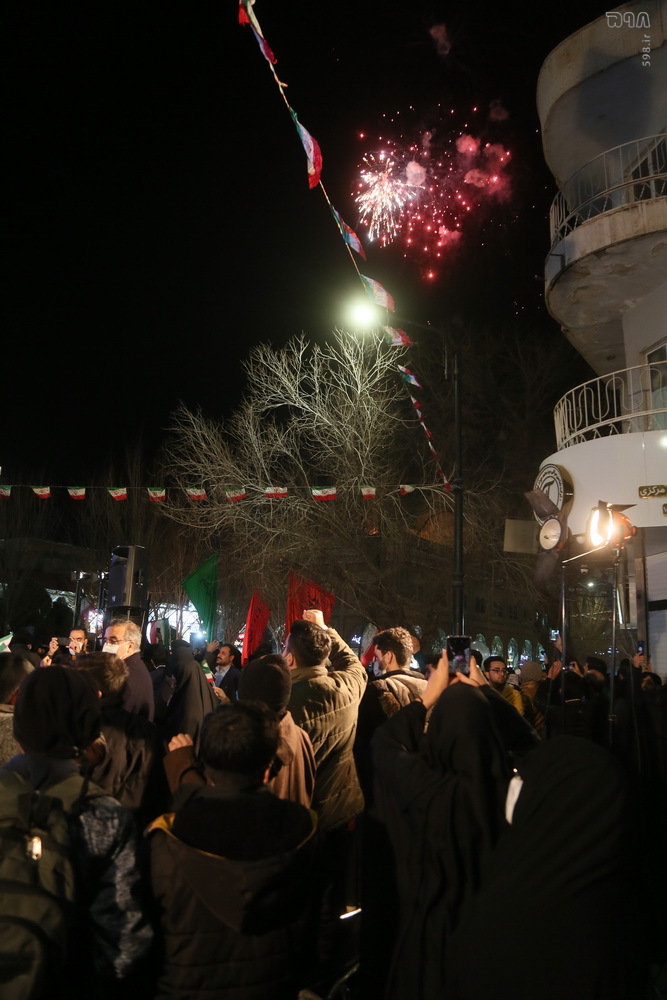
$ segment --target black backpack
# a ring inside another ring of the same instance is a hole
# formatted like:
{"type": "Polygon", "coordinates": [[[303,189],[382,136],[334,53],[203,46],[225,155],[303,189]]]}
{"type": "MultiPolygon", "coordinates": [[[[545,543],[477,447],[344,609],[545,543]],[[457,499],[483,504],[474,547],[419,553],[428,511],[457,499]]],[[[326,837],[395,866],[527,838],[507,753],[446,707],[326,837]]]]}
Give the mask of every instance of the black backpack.
{"type": "Polygon", "coordinates": [[[0,995],[3,1000],[33,1000],[45,996],[54,996],[66,963],[68,936],[76,917],[76,882],[68,817],[80,815],[88,797],[106,794],[79,774],[74,774],[43,792],[37,791],[18,773],[0,769],[0,995]]]}

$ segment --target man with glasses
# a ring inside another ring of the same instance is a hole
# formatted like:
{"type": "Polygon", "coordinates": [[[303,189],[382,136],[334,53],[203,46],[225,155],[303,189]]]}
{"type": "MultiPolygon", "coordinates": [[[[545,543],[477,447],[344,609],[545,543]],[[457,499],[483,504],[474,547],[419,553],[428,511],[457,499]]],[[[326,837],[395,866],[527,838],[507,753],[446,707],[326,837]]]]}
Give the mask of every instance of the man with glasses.
{"type": "Polygon", "coordinates": [[[508,672],[506,662],[503,657],[496,655],[491,655],[484,660],[484,671],[492,688],[493,688],[500,694],[523,716],[523,703],[520,692],[507,682],[508,672]]]}

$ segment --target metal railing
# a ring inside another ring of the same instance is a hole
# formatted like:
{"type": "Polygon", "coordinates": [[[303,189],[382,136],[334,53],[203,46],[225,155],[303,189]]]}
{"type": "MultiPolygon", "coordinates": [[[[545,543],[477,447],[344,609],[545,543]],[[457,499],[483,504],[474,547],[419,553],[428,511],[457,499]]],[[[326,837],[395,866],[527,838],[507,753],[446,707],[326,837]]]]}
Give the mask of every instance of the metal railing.
{"type": "Polygon", "coordinates": [[[582,442],[612,435],[657,430],[667,430],[667,361],[660,361],[615,372],[579,385],[561,398],[553,410],[558,451],[582,442]]]}
{"type": "Polygon", "coordinates": [[[566,182],[553,201],[550,212],[551,249],[569,233],[585,222],[621,206],[667,196],[667,132],[629,142],[606,151],[580,169],[566,182]]]}

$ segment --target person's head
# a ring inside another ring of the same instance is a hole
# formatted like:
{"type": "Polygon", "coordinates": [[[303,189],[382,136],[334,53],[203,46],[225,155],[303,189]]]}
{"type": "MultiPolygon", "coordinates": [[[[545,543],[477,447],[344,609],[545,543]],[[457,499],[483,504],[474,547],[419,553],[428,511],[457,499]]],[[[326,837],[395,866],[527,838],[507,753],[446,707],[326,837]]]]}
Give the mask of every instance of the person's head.
{"type": "Polygon", "coordinates": [[[93,679],[98,689],[104,696],[117,695],[121,693],[126,683],[129,671],[127,664],[118,655],[102,652],[87,654],[82,654],[76,657],[75,668],[86,670],[93,679]]]}
{"type": "Polygon", "coordinates": [[[545,676],[540,663],[536,661],[525,661],[521,666],[521,673],[520,686],[521,692],[525,694],[532,700],[537,693],[540,684],[544,676],[545,676]]]}
{"type": "Polygon", "coordinates": [[[10,644],[10,649],[15,645],[24,647],[30,649],[32,648],[33,637],[31,633],[28,629],[17,629],[13,634],[10,644]]]}
{"type": "Polygon", "coordinates": [[[290,669],[284,657],[278,654],[270,654],[262,658],[249,662],[243,670],[239,686],[239,698],[245,701],[254,701],[263,703],[280,717],[285,711],[289,701],[292,683],[290,669]]]}
{"type": "Polygon", "coordinates": [[[92,679],[83,671],[61,666],[53,666],[49,668],[35,670],[26,676],[20,686],[14,711],[13,730],[16,741],[26,753],[43,754],[51,758],[64,759],[79,758],[101,732],[101,711],[98,690],[92,679]]]}
{"type": "Polygon", "coordinates": [[[105,631],[105,641],[102,651],[115,654],[124,659],[139,651],[141,646],[141,631],[135,623],[128,619],[117,619],[111,621],[105,631]]]}
{"type": "Polygon", "coordinates": [[[585,674],[591,674],[600,681],[606,681],[608,677],[608,668],[606,662],[601,658],[594,656],[587,656],[585,664],[585,674]]]}
{"type": "Polygon", "coordinates": [[[87,638],[86,631],[81,628],[72,628],[69,632],[69,637],[68,648],[72,657],[87,652],[87,638]]]}
{"type": "Polygon", "coordinates": [[[657,689],[662,686],[662,680],[660,676],[651,671],[642,672],[641,685],[642,690],[647,691],[652,691],[657,689]]]}
{"type": "Polygon", "coordinates": [[[507,683],[508,671],[505,659],[498,655],[494,654],[484,659],[484,670],[488,677],[491,686],[497,690],[502,691],[507,683]]]}
{"type": "Polygon", "coordinates": [[[0,704],[7,705],[14,703],[20,685],[26,675],[33,671],[33,664],[28,660],[23,658],[20,654],[7,651],[0,654],[0,704]]]}
{"type": "Polygon", "coordinates": [[[285,647],[285,658],[290,668],[319,666],[327,660],[331,651],[331,639],[327,631],[307,620],[297,620],[292,623],[285,647]]]}
{"type": "Polygon", "coordinates": [[[204,765],[207,781],[211,784],[231,783],[239,787],[250,788],[256,787],[268,780],[270,767],[278,746],[278,717],[264,705],[256,702],[238,701],[222,705],[204,718],[201,735],[200,755],[204,765]]]}
{"type": "Polygon", "coordinates": [[[403,627],[393,627],[378,633],[375,637],[376,660],[382,672],[391,672],[409,667],[413,651],[413,636],[403,627]]]}
{"type": "Polygon", "coordinates": [[[239,649],[231,644],[224,644],[219,647],[216,658],[216,665],[222,668],[233,666],[240,667],[241,659],[241,653],[239,649]]]}

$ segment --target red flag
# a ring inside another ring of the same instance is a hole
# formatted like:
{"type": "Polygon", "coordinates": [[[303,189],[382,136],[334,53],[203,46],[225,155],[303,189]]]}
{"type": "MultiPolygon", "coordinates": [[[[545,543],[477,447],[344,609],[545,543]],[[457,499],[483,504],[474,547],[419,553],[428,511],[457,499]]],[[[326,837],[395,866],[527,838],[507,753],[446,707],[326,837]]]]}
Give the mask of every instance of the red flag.
{"type": "Polygon", "coordinates": [[[335,487],[328,487],[330,488],[311,489],[311,492],[313,499],[320,501],[334,500],[337,495],[337,491],[335,487]]]}
{"type": "Polygon", "coordinates": [[[264,603],[258,590],[254,590],[250,602],[247,617],[242,649],[242,659],[244,666],[250,655],[260,644],[268,623],[270,612],[269,607],[264,603]]]}
{"type": "Polygon", "coordinates": [[[304,610],[314,608],[322,610],[326,624],[330,618],[336,596],[312,581],[290,572],[289,577],[285,636],[288,636],[292,622],[302,618],[304,610]]]}

